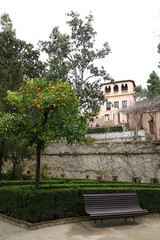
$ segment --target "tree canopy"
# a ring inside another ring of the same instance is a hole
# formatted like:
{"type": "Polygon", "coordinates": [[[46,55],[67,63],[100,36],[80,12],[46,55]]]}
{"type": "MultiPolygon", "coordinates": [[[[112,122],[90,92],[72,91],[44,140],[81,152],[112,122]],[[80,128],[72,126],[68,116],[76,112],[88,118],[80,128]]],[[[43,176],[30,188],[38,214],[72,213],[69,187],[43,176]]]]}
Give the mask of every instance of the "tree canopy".
{"type": "Polygon", "coordinates": [[[39,60],[40,54],[39,50],[35,50],[32,44],[29,44],[24,41],[17,39],[16,35],[16,31],[13,29],[13,25],[11,20],[8,14],[3,14],[0,19],[1,28],[0,35],[0,93],[1,91],[0,100],[0,107],[1,111],[6,111],[6,104],[4,100],[6,93],[8,89],[13,90],[17,89],[21,83],[23,77],[26,76],[30,78],[38,77],[42,76],[45,69],[45,65],[39,60]]]}
{"type": "Polygon", "coordinates": [[[153,72],[148,76],[151,77],[147,80],[148,96],[150,99],[151,99],[158,95],[160,95],[160,79],[156,72],[155,71],[151,71],[153,72]]]}
{"type": "Polygon", "coordinates": [[[72,12],[66,15],[70,18],[67,22],[70,28],[70,35],[61,33],[58,27],[54,27],[49,37],[51,39],[48,41],[40,41],[40,46],[42,51],[45,51],[48,55],[48,63],[49,69],[46,76],[47,79],[56,82],[60,77],[64,82],[68,80],[76,91],[77,92],[77,96],[80,101],[80,105],[83,110],[96,112],[99,111],[100,105],[104,104],[104,96],[101,90],[100,83],[101,80],[106,80],[110,79],[110,78],[103,66],[98,68],[96,65],[97,61],[105,58],[111,51],[107,41],[100,50],[95,48],[95,39],[96,33],[92,26],[93,22],[93,15],[89,14],[84,20],[81,19],[79,14],[72,11],[72,12]]]}
{"type": "Polygon", "coordinates": [[[147,97],[147,93],[148,93],[146,88],[143,88],[141,85],[137,85],[134,90],[134,94],[137,102],[145,100],[147,97]]]}
{"type": "Polygon", "coordinates": [[[87,127],[86,116],[81,114],[79,111],[79,101],[76,96],[74,91],[71,88],[68,83],[57,82],[54,86],[51,81],[50,83],[41,78],[34,78],[36,79],[29,80],[22,82],[21,86],[18,91],[13,92],[9,90],[7,98],[9,103],[11,104],[15,111],[11,114],[4,114],[2,118],[0,118],[0,133],[7,134],[11,132],[18,135],[26,140],[27,146],[31,146],[34,144],[36,145],[37,153],[36,185],[36,189],[38,189],[39,180],[40,162],[40,154],[46,143],[50,140],[58,141],[65,140],[69,143],[80,142],[85,139],[85,136],[87,127]]]}

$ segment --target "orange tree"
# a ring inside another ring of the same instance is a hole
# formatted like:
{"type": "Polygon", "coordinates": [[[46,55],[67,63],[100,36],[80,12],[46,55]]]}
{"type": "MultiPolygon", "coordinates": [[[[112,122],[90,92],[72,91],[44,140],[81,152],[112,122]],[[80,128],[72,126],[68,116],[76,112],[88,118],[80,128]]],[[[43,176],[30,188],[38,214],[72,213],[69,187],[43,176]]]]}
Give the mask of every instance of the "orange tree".
{"type": "Polygon", "coordinates": [[[86,116],[79,112],[79,102],[75,94],[71,88],[68,83],[63,83],[59,81],[54,85],[45,81],[45,80],[40,78],[36,78],[31,80],[25,80],[22,84],[18,91],[12,92],[13,91],[8,91],[7,99],[14,108],[14,112],[11,114],[6,114],[1,117],[0,122],[1,131],[6,132],[8,135],[10,131],[15,133],[27,140],[27,145],[29,146],[36,145],[36,175],[35,188],[38,189],[39,187],[40,165],[40,160],[41,152],[44,148],[46,143],[50,140],[58,141],[61,140],[66,140],[68,143],[79,142],[85,139],[85,137],[87,126],[86,116]]]}

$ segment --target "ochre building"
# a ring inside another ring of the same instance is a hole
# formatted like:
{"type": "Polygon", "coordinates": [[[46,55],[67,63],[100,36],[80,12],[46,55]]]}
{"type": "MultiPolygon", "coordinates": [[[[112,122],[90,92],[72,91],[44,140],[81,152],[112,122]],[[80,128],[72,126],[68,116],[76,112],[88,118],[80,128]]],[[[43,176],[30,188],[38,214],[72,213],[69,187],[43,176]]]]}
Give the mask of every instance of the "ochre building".
{"type": "Polygon", "coordinates": [[[124,80],[120,81],[117,81],[113,83],[106,83],[102,85],[102,90],[104,93],[105,97],[107,101],[101,107],[101,109],[96,118],[94,122],[95,127],[97,123],[99,126],[112,125],[116,125],[124,123],[127,123],[127,116],[124,114],[119,112],[120,108],[121,109],[136,105],[135,104],[135,99],[134,94],[135,82],[132,80],[124,80]]]}

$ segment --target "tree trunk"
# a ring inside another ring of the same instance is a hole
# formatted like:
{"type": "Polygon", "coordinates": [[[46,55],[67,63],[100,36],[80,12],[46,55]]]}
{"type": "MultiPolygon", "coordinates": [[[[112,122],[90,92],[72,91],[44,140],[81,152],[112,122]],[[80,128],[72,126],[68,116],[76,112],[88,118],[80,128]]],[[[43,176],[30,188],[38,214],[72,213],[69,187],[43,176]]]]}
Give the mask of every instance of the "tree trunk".
{"type": "Polygon", "coordinates": [[[36,151],[36,174],[35,185],[35,189],[38,190],[39,189],[39,185],[40,171],[40,162],[41,152],[42,142],[40,142],[37,144],[36,151]]]}
{"type": "Polygon", "coordinates": [[[2,171],[3,159],[4,155],[3,157],[4,149],[4,137],[1,145],[0,154],[0,180],[2,180],[2,171]]]}
{"type": "Polygon", "coordinates": [[[2,180],[2,162],[0,158],[0,180],[2,180]]]}

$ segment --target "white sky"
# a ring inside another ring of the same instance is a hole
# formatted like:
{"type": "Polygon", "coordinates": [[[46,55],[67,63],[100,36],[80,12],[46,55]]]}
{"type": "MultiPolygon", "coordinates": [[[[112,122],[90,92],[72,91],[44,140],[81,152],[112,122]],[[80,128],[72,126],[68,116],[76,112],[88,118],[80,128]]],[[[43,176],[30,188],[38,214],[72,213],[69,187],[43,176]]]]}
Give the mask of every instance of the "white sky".
{"type": "Polygon", "coordinates": [[[39,40],[48,40],[51,32],[55,26],[59,26],[62,33],[67,32],[69,27],[66,25],[67,17],[65,14],[73,10],[79,12],[83,18],[92,12],[94,19],[94,28],[97,32],[96,41],[97,46],[101,47],[104,42],[108,42],[112,51],[102,63],[109,74],[113,77],[115,81],[131,79],[135,81],[136,85],[140,84],[144,87],[146,87],[146,82],[149,77],[149,74],[154,70],[159,75],[160,69],[157,67],[160,60],[160,54],[157,53],[157,46],[160,41],[160,0],[101,0],[97,1],[91,0],[0,0],[0,16],[4,13],[8,13],[13,23],[13,27],[16,29],[17,37],[36,46],[39,40]]]}

